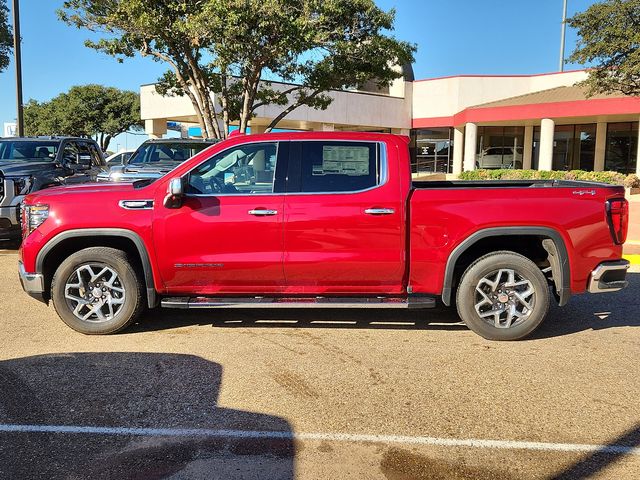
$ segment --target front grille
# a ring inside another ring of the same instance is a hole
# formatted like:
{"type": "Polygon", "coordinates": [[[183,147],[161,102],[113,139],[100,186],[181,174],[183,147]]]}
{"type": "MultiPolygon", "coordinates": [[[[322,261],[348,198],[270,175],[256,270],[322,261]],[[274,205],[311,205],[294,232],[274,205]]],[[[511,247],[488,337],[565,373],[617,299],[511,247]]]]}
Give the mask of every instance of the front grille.
{"type": "Polygon", "coordinates": [[[0,202],[1,204],[4,199],[5,195],[5,187],[4,178],[0,176],[0,202]]]}

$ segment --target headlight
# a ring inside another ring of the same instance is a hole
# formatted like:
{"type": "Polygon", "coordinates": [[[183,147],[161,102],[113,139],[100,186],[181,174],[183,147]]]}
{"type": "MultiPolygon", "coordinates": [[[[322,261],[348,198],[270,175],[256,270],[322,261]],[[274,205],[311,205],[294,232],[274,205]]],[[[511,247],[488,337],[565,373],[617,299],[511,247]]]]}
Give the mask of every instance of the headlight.
{"type": "Polygon", "coordinates": [[[12,181],[14,186],[14,194],[17,196],[21,195],[25,195],[29,193],[32,185],[32,177],[28,176],[22,177],[9,177],[8,179],[12,181]]]}
{"type": "Polygon", "coordinates": [[[26,205],[22,204],[22,220],[23,238],[25,238],[43,223],[49,216],[49,205],[26,205]]]}

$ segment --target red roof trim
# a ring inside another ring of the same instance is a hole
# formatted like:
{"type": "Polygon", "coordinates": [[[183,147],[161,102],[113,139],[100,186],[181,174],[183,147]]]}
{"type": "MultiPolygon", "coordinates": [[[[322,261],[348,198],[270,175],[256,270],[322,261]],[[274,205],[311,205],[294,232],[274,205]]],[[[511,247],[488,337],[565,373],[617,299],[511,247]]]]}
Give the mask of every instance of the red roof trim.
{"type": "Polygon", "coordinates": [[[560,118],[605,115],[636,114],[640,115],[640,97],[615,97],[617,98],[594,99],[574,101],[494,107],[473,107],[466,109],[451,117],[415,118],[412,123],[414,128],[424,128],[428,127],[461,125],[470,122],[474,123],[539,119],[546,118],[560,118]]]}

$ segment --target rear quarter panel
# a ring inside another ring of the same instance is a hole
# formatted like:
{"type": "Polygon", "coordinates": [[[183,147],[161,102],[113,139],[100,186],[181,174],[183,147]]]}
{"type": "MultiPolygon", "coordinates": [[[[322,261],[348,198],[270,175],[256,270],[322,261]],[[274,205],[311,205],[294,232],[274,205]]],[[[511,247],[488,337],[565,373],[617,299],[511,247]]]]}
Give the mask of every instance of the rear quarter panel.
{"type": "Polygon", "coordinates": [[[610,198],[618,198],[624,195],[623,187],[608,187],[588,188],[595,191],[595,195],[579,195],[573,193],[577,187],[556,187],[462,188],[414,189],[410,198],[410,267],[409,284],[415,293],[442,294],[446,263],[453,250],[472,234],[483,229],[498,227],[547,227],[557,231],[564,241],[568,252],[571,278],[571,290],[573,294],[585,292],[589,274],[602,261],[620,259],[623,247],[614,244],[610,234],[605,211],[605,201],[610,198]]]}

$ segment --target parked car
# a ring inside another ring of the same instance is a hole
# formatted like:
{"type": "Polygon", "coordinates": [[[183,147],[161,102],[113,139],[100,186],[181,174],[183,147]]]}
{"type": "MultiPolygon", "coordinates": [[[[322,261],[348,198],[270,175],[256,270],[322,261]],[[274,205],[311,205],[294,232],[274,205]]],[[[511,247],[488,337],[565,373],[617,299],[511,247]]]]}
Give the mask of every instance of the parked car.
{"type": "Polygon", "coordinates": [[[98,176],[97,181],[128,182],[151,178],[158,178],[172,170],[178,165],[204,149],[218,142],[218,140],[188,139],[152,139],[146,141],[132,154],[128,160],[121,165],[112,166],[109,171],[98,176]]]}
{"type": "Polygon", "coordinates": [[[476,156],[476,167],[486,169],[505,169],[514,168],[521,169],[523,165],[522,159],[523,155],[523,151],[522,147],[504,146],[506,147],[491,147],[486,149],[480,154],[476,156]]]}
{"type": "Polygon", "coordinates": [[[430,308],[437,302],[456,306],[461,319],[474,331],[487,339],[516,340],[529,334],[546,318],[551,292],[562,307],[574,294],[614,292],[625,287],[628,262],[621,258],[628,225],[628,206],[623,187],[575,181],[411,182],[408,137],[384,134],[340,132],[308,132],[235,136],[183,162],[162,178],[117,185],[54,188],[29,195],[24,202],[24,238],[18,266],[23,287],[31,296],[53,304],[61,319],[73,329],[88,334],[108,334],[125,328],[147,307],[160,306],[180,309],[249,307],[430,308]]]}
{"type": "Polygon", "coordinates": [[[124,165],[129,159],[136,150],[123,150],[113,154],[107,157],[106,160],[107,166],[110,167],[118,165],[124,165]]]}
{"type": "Polygon", "coordinates": [[[99,146],[91,139],[68,137],[11,137],[9,138],[0,138],[0,238],[16,238],[20,236],[19,207],[21,202],[26,194],[48,187],[59,185],[94,181],[99,173],[107,168],[99,146]]]}

